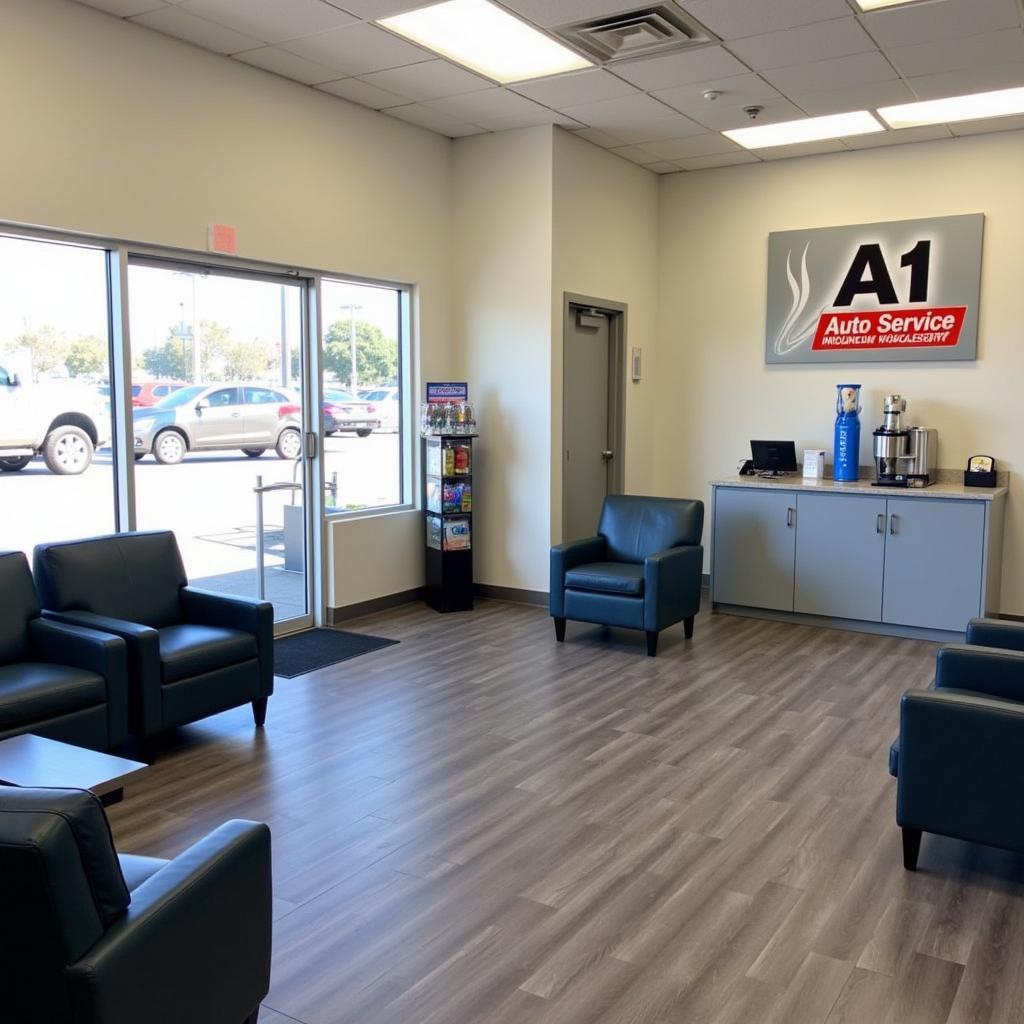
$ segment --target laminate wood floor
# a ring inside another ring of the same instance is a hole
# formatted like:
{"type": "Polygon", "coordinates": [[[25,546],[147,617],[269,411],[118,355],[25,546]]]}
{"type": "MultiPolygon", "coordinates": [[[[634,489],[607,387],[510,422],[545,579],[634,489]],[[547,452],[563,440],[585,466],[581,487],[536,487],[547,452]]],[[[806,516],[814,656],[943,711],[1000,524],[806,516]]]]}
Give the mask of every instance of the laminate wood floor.
{"type": "Polygon", "coordinates": [[[255,734],[246,708],[182,731],[154,767],[110,814],[122,850],[170,857],[229,816],[265,820],[273,830],[276,915],[272,988],[260,1020],[267,1024],[983,1024],[1020,1024],[1024,1013],[1024,858],[926,835],[918,874],[903,871],[886,755],[897,728],[899,693],[932,677],[934,644],[702,613],[689,643],[679,627],[664,635],[657,660],[645,657],[641,635],[570,624],[567,643],[558,646],[543,609],[482,601],[474,613],[440,616],[417,605],[364,618],[354,627],[402,640],[400,645],[293,680],[279,680],[264,732],[255,734]]]}

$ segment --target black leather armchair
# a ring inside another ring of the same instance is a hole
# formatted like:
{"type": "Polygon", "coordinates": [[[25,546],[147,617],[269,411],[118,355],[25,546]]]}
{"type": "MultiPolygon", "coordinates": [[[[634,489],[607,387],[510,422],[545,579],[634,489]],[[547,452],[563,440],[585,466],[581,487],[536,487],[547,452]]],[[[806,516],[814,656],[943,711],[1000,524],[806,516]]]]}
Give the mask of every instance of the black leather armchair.
{"type": "Polygon", "coordinates": [[[890,772],[898,778],[897,821],[902,830],[905,868],[915,870],[924,831],[1024,853],[1024,801],[1019,780],[1024,776],[1024,625],[999,620],[975,619],[967,626],[967,644],[946,645],[939,651],[933,688],[907,691],[901,699],[900,738],[890,752],[890,772]]]}
{"type": "Polygon", "coordinates": [[[189,587],[178,547],[172,532],[135,532],[36,546],[34,564],[37,585],[47,620],[100,630],[123,638],[127,646],[129,682],[128,729],[142,741],[174,728],[251,701],[257,727],[264,724],[268,697],[273,693],[273,608],[270,603],[210,593],[189,587]]]}
{"type": "Polygon", "coordinates": [[[102,751],[121,745],[127,736],[127,660],[125,644],[120,638],[83,627],[66,625],[40,618],[40,607],[26,557],[20,552],[0,553],[0,739],[27,732],[102,751]]]}
{"type": "Polygon", "coordinates": [[[702,501],[628,495],[609,495],[604,502],[597,536],[551,548],[549,601],[559,643],[565,638],[566,619],[645,630],[648,654],[655,657],[660,630],[682,620],[687,639],[693,636],[694,617],[699,611],[703,560],[702,537],[704,508],[702,501]]]}
{"type": "Polygon", "coordinates": [[[269,986],[271,942],[271,867],[269,830],[262,823],[229,821],[171,861],[116,855],[106,817],[98,799],[85,791],[5,788],[0,789],[0,902],[4,924],[0,932],[0,1017],[15,1024],[254,1024],[269,986]]]}

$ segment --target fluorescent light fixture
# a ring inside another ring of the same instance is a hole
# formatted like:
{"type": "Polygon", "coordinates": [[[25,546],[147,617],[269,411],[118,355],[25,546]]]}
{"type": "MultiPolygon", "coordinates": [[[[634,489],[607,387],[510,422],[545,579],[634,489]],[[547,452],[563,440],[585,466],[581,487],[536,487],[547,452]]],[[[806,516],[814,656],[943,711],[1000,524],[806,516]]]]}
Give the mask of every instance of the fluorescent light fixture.
{"type": "Polygon", "coordinates": [[[379,20],[378,24],[416,43],[502,84],[549,76],[593,66],[591,62],[487,0],[450,0],[379,20]]]}
{"type": "Polygon", "coordinates": [[[864,12],[897,6],[904,6],[918,1],[916,0],[855,0],[859,8],[864,12]]]}
{"type": "Polygon", "coordinates": [[[723,135],[747,149],[755,149],[804,143],[885,131],[884,127],[867,110],[844,113],[724,131],[723,135]]]}
{"type": "Polygon", "coordinates": [[[1007,89],[910,103],[880,108],[877,112],[891,128],[897,129],[942,123],[992,118],[1024,113],[1024,86],[1007,89]]]}

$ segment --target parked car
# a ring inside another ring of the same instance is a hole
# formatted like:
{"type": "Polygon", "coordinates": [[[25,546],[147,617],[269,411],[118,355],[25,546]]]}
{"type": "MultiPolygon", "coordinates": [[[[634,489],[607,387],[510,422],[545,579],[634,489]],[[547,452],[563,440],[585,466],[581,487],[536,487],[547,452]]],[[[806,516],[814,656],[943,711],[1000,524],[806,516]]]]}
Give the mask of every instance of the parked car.
{"type": "Polygon", "coordinates": [[[0,472],[20,471],[38,454],[42,455],[48,470],[59,475],[76,475],[85,471],[91,463],[96,448],[109,439],[109,416],[104,413],[101,401],[93,389],[73,382],[51,381],[35,384],[21,382],[18,376],[0,366],[0,472]]]}
{"type": "Polygon", "coordinates": [[[134,457],[138,461],[151,452],[161,464],[178,464],[189,451],[241,450],[248,456],[256,458],[272,447],[282,459],[296,459],[301,452],[301,422],[291,395],[283,389],[256,384],[222,384],[189,385],[174,392],[151,407],[134,411],[134,457]]]}
{"type": "Polygon", "coordinates": [[[324,390],[323,404],[324,432],[329,435],[341,433],[354,433],[360,437],[367,437],[376,429],[381,428],[381,420],[374,405],[362,399],[353,397],[350,392],[339,389],[324,390]]]}
{"type": "Polygon", "coordinates": [[[137,407],[150,407],[155,405],[161,400],[171,394],[187,386],[187,382],[179,381],[156,380],[132,384],[132,406],[137,407]]]}
{"type": "Polygon", "coordinates": [[[400,424],[399,390],[397,386],[388,386],[375,389],[360,390],[360,398],[374,405],[381,421],[381,430],[385,432],[394,433],[398,432],[400,424]]]}

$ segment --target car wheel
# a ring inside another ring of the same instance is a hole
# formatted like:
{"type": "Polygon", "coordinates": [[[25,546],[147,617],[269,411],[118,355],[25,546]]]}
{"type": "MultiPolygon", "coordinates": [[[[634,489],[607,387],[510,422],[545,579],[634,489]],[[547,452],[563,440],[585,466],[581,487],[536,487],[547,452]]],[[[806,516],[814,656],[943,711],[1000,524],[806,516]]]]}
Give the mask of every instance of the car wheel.
{"type": "Polygon", "coordinates": [[[181,462],[186,454],[187,448],[184,438],[176,430],[165,430],[156,437],[153,446],[153,455],[159,463],[167,465],[177,464],[181,462]]]}
{"type": "Polygon", "coordinates": [[[257,458],[263,455],[267,449],[263,448],[248,448],[242,450],[245,455],[251,458],[257,458]]]}
{"type": "Polygon", "coordinates": [[[16,457],[10,457],[0,458],[0,471],[5,472],[12,472],[22,470],[31,460],[33,456],[18,456],[16,457]]]}
{"type": "Polygon", "coordinates": [[[134,461],[139,462],[144,458],[146,453],[133,453],[134,461]]]}
{"type": "Polygon", "coordinates": [[[287,428],[281,433],[276,444],[275,449],[278,456],[283,459],[292,460],[299,458],[301,451],[301,437],[298,430],[291,428],[287,428]]]}
{"type": "Polygon", "coordinates": [[[78,475],[85,471],[91,463],[94,452],[93,444],[89,435],[79,427],[71,426],[60,426],[51,431],[46,439],[43,451],[44,459],[48,469],[58,475],[78,475]]]}
{"type": "Polygon", "coordinates": [[[361,438],[367,437],[371,435],[372,431],[371,429],[356,429],[356,435],[361,438]]]}

